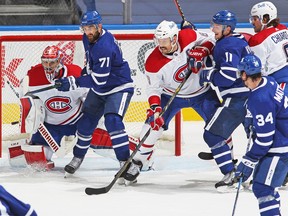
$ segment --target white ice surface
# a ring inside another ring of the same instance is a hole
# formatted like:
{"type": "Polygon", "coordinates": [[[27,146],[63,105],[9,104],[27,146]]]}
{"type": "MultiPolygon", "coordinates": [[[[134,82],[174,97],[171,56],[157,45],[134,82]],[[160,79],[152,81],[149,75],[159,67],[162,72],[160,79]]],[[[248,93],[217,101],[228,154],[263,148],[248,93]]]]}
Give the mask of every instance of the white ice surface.
{"type": "MultiPolygon", "coordinates": [[[[155,171],[142,172],[138,179],[138,183],[133,186],[126,187],[115,184],[113,188],[106,194],[89,196],[84,193],[85,187],[100,187],[108,185],[113,178],[119,168],[118,162],[109,158],[105,158],[97,155],[90,150],[81,167],[74,175],[64,179],[64,166],[71,160],[72,154],[68,155],[64,158],[53,158],[57,168],[49,172],[34,172],[27,168],[11,168],[8,163],[6,153],[0,161],[0,183],[10,192],[25,202],[30,203],[40,216],[88,216],[92,215],[123,216],[145,216],[149,215],[156,216],[224,216],[232,215],[233,207],[236,193],[218,193],[213,185],[223,177],[214,161],[203,161],[197,157],[198,151],[209,150],[202,138],[203,122],[184,122],[183,127],[183,141],[182,156],[176,157],[163,150],[156,150],[155,171]]],[[[252,192],[241,191],[237,203],[235,216],[249,216],[260,215],[258,209],[258,203],[252,192]]],[[[235,154],[238,159],[244,154],[247,143],[243,128],[238,128],[233,135],[235,154]]],[[[282,204],[282,216],[288,215],[288,188],[281,188],[280,192],[282,204]]]]}

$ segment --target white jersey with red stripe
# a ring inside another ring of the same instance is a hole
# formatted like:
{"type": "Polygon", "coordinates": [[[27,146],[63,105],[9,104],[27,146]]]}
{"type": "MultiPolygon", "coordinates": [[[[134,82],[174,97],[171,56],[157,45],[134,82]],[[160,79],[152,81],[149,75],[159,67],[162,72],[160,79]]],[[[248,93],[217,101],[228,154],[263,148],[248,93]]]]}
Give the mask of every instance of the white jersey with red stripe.
{"type": "Polygon", "coordinates": [[[259,57],[263,66],[262,69],[262,74],[266,76],[271,74],[275,72],[288,65],[288,28],[284,25],[280,24],[275,27],[271,26],[263,30],[251,37],[249,41],[249,45],[254,53],[256,55],[259,57]]]}
{"type": "MultiPolygon", "coordinates": [[[[44,105],[46,114],[44,122],[51,124],[56,125],[63,125],[72,124],[76,122],[80,118],[83,101],[88,91],[88,88],[77,88],[76,90],[64,92],[58,90],[55,88],[43,92],[35,93],[34,95],[39,97],[42,101],[44,105]]],[[[27,74],[29,78],[29,91],[32,91],[53,85],[46,77],[43,66],[39,64],[30,69],[27,74]]],[[[60,73],[58,78],[70,76],[80,77],[81,73],[81,68],[76,65],[64,65],[64,66],[60,73]]]]}
{"type": "MultiPolygon", "coordinates": [[[[160,97],[162,93],[169,95],[173,95],[178,86],[182,82],[185,75],[185,70],[187,67],[187,56],[186,51],[194,47],[203,43],[203,42],[210,41],[214,44],[214,36],[206,33],[204,33],[190,29],[186,29],[179,31],[178,40],[178,48],[173,54],[169,55],[165,55],[161,53],[158,46],[157,46],[147,58],[145,66],[146,74],[148,81],[149,85],[147,88],[147,93],[148,97],[152,96],[156,96],[160,97]]],[[[181,90],[177,95],[177,97],[185,98],[192,97],[199,95],[207,91],[208,87],[199,85],[199,81],[200,73],[192,73],[184,85],[181,90]]]]}

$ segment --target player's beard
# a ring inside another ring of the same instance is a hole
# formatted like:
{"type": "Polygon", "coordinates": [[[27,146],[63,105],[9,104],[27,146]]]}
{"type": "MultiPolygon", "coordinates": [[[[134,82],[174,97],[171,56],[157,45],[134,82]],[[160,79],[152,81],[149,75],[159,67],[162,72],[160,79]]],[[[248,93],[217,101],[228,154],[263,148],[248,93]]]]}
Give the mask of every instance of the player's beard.
{"type": "Polygon", "coordinates": [[[87,34],[87,37],[90,43],[95,43],[98,39],[100,35],[100,34],[97,30],[94,34],[90,33],[92,34],[87,34]]]}

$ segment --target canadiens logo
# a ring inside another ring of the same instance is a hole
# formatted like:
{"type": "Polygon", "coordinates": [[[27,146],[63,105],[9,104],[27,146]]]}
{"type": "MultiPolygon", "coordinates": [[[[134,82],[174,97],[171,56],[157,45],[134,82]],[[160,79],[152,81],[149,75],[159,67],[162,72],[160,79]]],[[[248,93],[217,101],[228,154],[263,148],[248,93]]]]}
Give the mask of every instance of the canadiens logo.
{"type": "Polygon", "coordinates": [[[71,108],[71,104],[70,106],[71,100],[69,97],[63,97],[55,96],[57,97],[48,98],[50,99],[46,100],[45,104],[48,110],[54,113],[63,113],[68,112],[71,108]]]}
{"type": "Polygon", "coordinates": [[[186,76],[185,69],[187,68],[187,64],[185,64],[183,65],[177,69],[175,73],[174,74],[174,78],[175,82],[182,82],[185,76],[186,76]]]}

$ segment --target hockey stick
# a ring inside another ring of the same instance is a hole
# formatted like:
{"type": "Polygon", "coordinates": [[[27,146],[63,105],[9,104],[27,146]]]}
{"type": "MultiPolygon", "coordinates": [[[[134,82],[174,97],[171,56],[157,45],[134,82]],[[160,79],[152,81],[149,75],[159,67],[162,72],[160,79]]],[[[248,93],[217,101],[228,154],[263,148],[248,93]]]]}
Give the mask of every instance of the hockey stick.
{"type": "Polygon", "coordinates": [[[28,95],[34,95],[32,94],[38,93],[52,89],[59,87],[60,86],[56,84],[51,86],[50,86],[39,89],[32,91],[27,92],[26,95],[30,96],[28,95]]]}
{"type": "MultiPolygon", "coordinates": [[[[240,189],[243,179],[243,174],[241,174],[241,175],[238,182],[238,186],[235,199],[232,213],[232,216],[234,216],[236,208],[236,206],[237,204],[240,191],[240,189]]],[[[253,135],[252,124],[249,128],[250,131],[249,136],[247,147],[246,150],[246,154],[249,151],[252,138],[253,135]]]]}
{"type": "Polygon", "coordinates": [[[3,77],[4,79],[11,89],[18,99],[20,97],[19,94],[13,86],[11,82],[10,82],[6,76],[3,77]]]}
{"type": "Polygon", "coordinates": [[[178,12],[182,18],[182,19],[185,23],[186,19],[183,12],[179,2],[178,0],[174,0],[174,2],[178,11],[178,12]]]}
{"type": "MultiPolygon", "coordinates": [[[[106,193],[110,191],[110,190],[124,171],[125,171],[129,164],[132,160],[136,154],[139,150],[142,145],[148,137],[149,136],[152,129],[150,127],[143,137],[139,142],[135,149],[125,163],[120,169],[114,177],[114,178],[110,184],[104,187],[98,188],[94,188],[88,187],[85,189],[85,193],[88,195],[97,195],[106,193]]],[[[159,116],[160,118],[165,113],[170,106],[172,102],[177,95],[180,91],[190,76],[192,72],[189,69],[188,72],[181,83],[177,88],[174,93],[169,100],[166,105],[163,109],[159,116]]]]}

